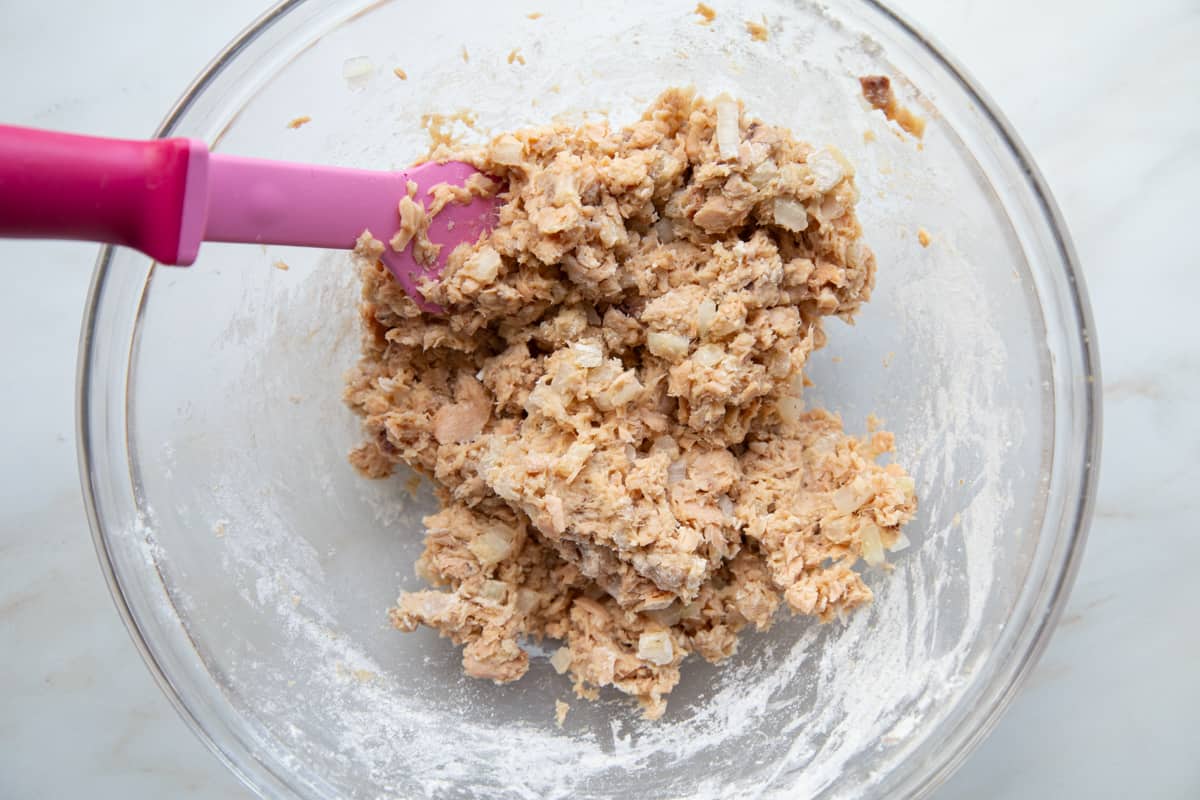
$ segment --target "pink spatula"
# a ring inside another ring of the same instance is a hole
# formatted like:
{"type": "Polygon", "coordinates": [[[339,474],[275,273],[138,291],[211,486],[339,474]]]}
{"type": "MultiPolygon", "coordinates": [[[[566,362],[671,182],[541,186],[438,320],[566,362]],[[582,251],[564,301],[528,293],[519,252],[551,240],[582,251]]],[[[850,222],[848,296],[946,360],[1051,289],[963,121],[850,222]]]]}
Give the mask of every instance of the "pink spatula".
{"type": "MultiPolygon", "coordinates": [[[[0,237],[76,239],[134,247],[162,264],[189,265],[195,260],[201,241],[253,243],[351,249],[364,229],[386,243],[399,227],[398,203],[412,180],[419,188],[415,199],[428,203],[427,191],[439,183],[462,185],[476,170],[465,162],[428,163],[397,173],[297,164],[211,153],[202,141],[182,138],[142,141],[98,138],[0,125],[0,237]]],[[[473,198],[468,205],[449,204],[433,218],[428,234],[431,242],[444,245],[437,262],[427,268],[414,260],[411,246],[398,253],[387,247],[384,262],[413,299],[426,310],[437,311],[417,291],[417,283],[424,277],[437,278],[455,244],[474,241],[494,224],[496,199],[473,198]]]]}

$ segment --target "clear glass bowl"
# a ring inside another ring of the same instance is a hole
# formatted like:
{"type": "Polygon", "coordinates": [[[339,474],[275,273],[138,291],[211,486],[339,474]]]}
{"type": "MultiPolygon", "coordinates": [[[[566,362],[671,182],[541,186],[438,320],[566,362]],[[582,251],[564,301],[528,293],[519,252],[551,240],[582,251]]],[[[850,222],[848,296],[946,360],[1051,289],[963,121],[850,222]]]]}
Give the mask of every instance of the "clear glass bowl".
{"type": "Polygon", "coordinates": [[[859,0],[723,2],[712,26],[699,25],[693,2],[561,3],[286,2],[252,25],[192,86],[158,133],[199,137],[230,153],[378,168],[406,166],[427,144],[421,114],[470,109],[486,131],[594,112],[623,124],[664,87],[690,83],[706,94],[730,90],[756,115],[814,142],[838,144],[858,167],[862,222],[880,263],[878,290],[854,327],[831,325],[829,347],[814,358],[812,402],[841,411],[853,430],[876,412],[898,436],[900,460],[915,473],[922,505],[893,573],[868,576],[878,601],[842,625],[785,619],[767,635],[747,636],[736,658],[719,667],[689,662],[664,719],[647,724],[632,704],[607,694],[595,705],[574,700],[564,728],[554,726],[554,704],[570,690],[541,657],[523,681],[504,688],[462,677],[457,648],[426,630],[405,636],[389,629],[384,613],[401,589],[420,585],[412,570],[431,493],[357,477],[344,458],[358,436],[357,420],[341,404],[342,374],[356,358],[356,282],[344,253],[207,244],[191,269],[161,268],[131,250],[106,249],[99,260],[83,332],[79,382],[82,476],[97,546],[115,598],[146,661],[182,715],[232,770],[263,795],[313,797],[908,797],[929,793],[991,728],[1047,640],[1078,561],[1094,491],[1099,419],[1095,349],[1078,268],[1048,190],[1006,124],[968,78],[918,32],[880,5],[859,0]],[[894,133],[859,97],[857,75],[890,74],[905,100],[930,118],[922,148],[894,133]],[[348,86],[342,63],[362,55],[377,66],[364,86],[348,86]],[[766,14],[769,41],[752,41],[743,25],[766,14]],[[301,114],[313,120],[296,131],[285,124],[301,114]],[[918,227],[933,235],[928,248],[917,244],[918,227]],[[507,63],[514,47],[527,63],[507,63]]]}

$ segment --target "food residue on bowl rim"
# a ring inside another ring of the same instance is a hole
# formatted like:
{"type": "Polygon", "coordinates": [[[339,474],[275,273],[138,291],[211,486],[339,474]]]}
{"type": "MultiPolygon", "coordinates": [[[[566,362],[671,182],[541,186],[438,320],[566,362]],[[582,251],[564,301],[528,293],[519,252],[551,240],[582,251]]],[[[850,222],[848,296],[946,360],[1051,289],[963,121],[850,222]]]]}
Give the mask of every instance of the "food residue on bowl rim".
{"type": "Polygon", "coordinates": [[[767,20],[764,14],[761,22],[756,22],[748,19],[745,23],[746,30],[753,40],[763,42],[768,41],[769,33],[767,20]]]}
{"type": "Polygon", "coordinates": [[[716,11],[711,7],[700,1],[696,6],[692,13],[697,15],[701,18],[697,23],[703,26],[708,26],[714,21],[717,15],[716,11]]]}
{"type": "Polygon", "coordinates": [[[873,108],[883,111],[886,117],[915,138],[922,139],[927,121],[897,101],[889,77],[882,75],[860,76],[859,81],[863,96],[873,108]]]}

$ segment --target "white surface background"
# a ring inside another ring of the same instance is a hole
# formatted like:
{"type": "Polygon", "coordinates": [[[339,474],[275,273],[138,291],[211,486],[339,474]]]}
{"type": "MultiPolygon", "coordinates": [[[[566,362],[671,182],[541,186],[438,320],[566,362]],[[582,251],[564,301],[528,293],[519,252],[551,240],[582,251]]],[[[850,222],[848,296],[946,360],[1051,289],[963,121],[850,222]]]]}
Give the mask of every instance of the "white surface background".
{"type": "MultiPolygon", "coordinates": [[[[1200,0],[905,0],[896,4],[933,34],[980,80],[1015,125],[1050,182],[1073,234],[1088,282],[1099,334],[1106,415],[1101,490],[1086,556],[1068,609],[1048,651],[1000,726],[938,795],[944,798],[1200,798],[1200,508],[1200,337],[1196,327],[1200,282],[1196,191],[1200,184],[1200,0]]],[[[89,245],[0,242],[0,386],[0,798],[237,798],[250,796],[185,727],[158,691],[118,619],[96,562],[77,484],[73,413],[77,334],[96,249],[89,245]]],[[[0,0],[0,121],[107,135],[148,136],[194,74],[249,21],[262,1],[0,0]]]]}

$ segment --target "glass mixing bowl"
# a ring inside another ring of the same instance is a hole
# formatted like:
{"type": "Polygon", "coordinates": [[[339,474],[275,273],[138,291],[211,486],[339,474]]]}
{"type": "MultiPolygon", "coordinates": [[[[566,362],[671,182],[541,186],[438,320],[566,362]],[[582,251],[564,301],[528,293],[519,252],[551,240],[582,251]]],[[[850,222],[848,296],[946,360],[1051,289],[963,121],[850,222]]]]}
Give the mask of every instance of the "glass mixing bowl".
{"type": "Polygon", "coordinates": [[[924,37],[882,6],[860,0],[722,2],[712,25],[700,25],[693,1],[582,3],[285,2],[254,24],[191,87],[158,134],[194,136],[231,153],[372,168],[403,167],[426,148],[422,114],[472,111],[479,132],[592,114],[627,123],[665,86],[692,84],[707,95],[730,90],[757,117],[792,128],[802,140],[839,145],[857,166],[862,224],[880,265],[877,291],[854,327],[830,324],[830,345],[813,358],[811,403],[838,410],[854,430],[874,411],[898,434],[898,459],[915,474],[922,507],[892,573],[867,575],[878,600],[841,624],[788,618],[767,634],[746,636],[736,657],[719,667],[689,662],[662,721],[645,723],[634,705],[610,694],[591,704],[575,700],[563,729],[554,724],[554,700],[569,697],[567,681],[538,656],[525,680],[503,687],[462,677],[458,649],[426,629],[407,636],[389,629],[385,613],[400,589],[420,586],[413,570],[432,493],[401,476],[379,483],[358,477],[344,458],[358,438],[358,422],[340,402],[343,373],[357,357],[356,281],[345,253],[209,244],[191,269],[162,268],[129,250],[106,249],[99,260],[83,332],[79,385],[82,477],[99,554],[121,612],[153,673],[185,719],[232,770],[263,795],[313,797],[909,797],[929,793],[991,728],[1048,639],[1078,561],[1094,489],[1099,419],[1095,349],[1078,268],[1048,190],[1010,130],[972,82],[924,37]],[[857,75],[891,75],[904,101],[930,119],[922,146],[897,133],[861,100],[857,75]],[[753,41],[743,23],[766,15],[770,39],[753,41]],[[342,66],[362,56],[375,70],[347,81],[342,66]],[[286,122],[303,114],[313,120],[295,131],[286,122]]]}

